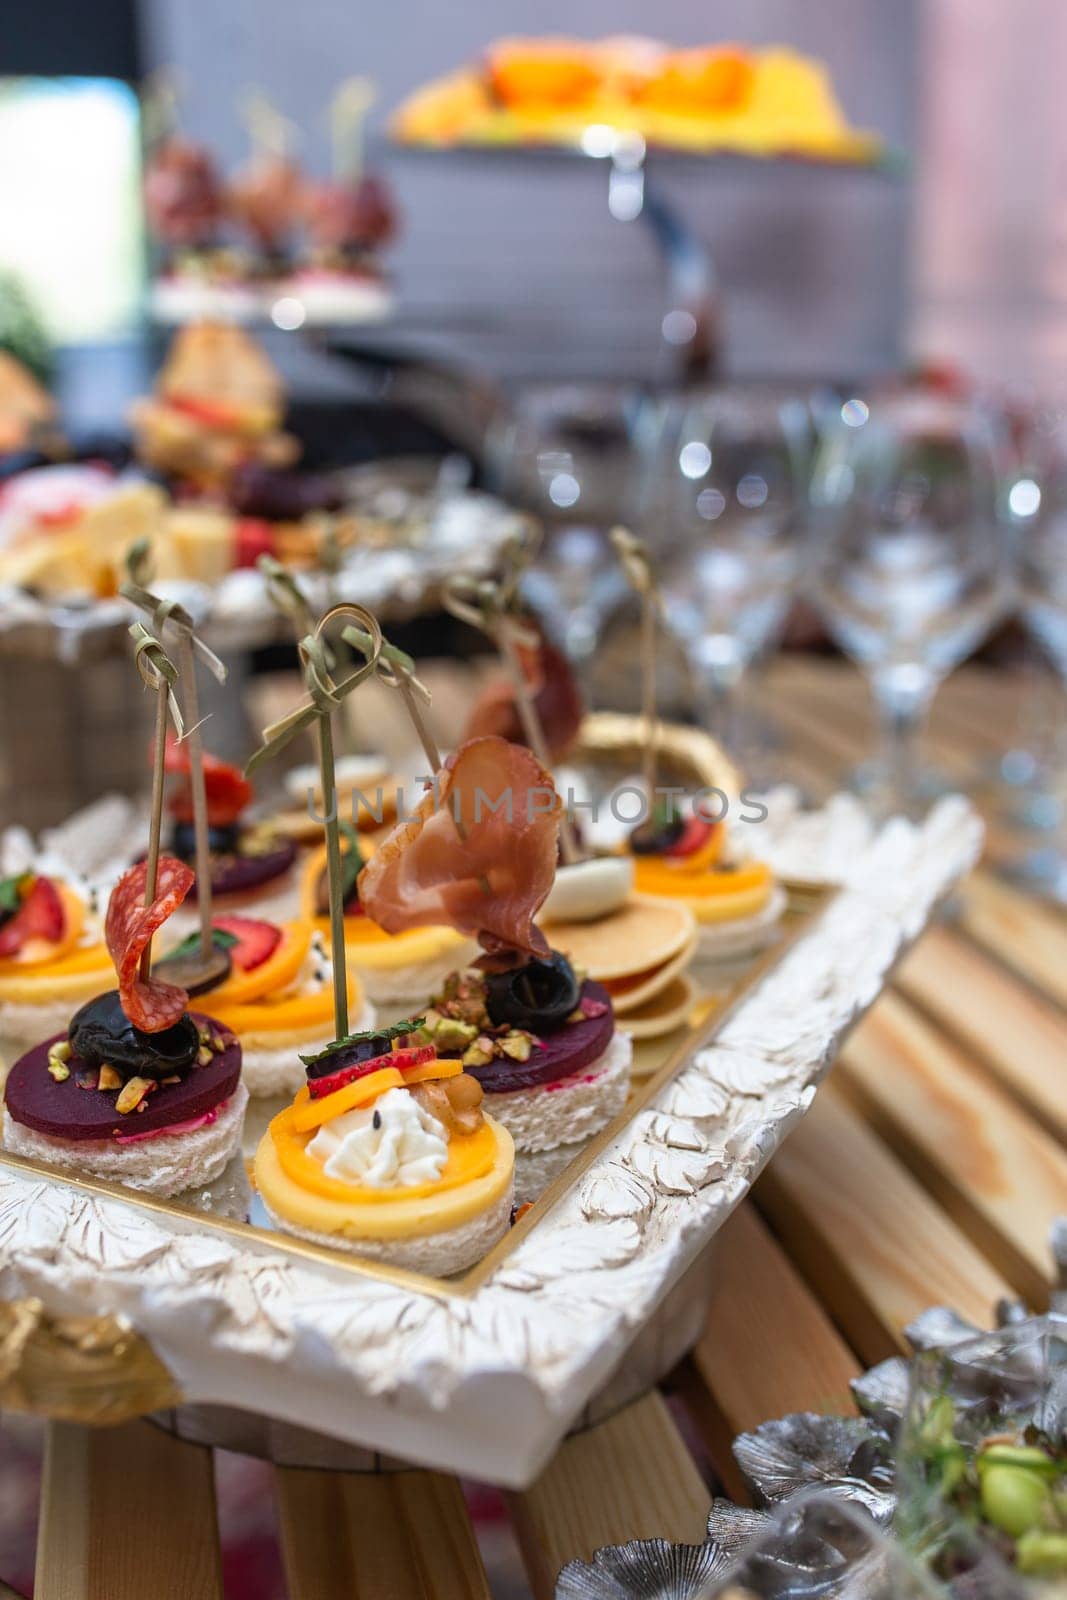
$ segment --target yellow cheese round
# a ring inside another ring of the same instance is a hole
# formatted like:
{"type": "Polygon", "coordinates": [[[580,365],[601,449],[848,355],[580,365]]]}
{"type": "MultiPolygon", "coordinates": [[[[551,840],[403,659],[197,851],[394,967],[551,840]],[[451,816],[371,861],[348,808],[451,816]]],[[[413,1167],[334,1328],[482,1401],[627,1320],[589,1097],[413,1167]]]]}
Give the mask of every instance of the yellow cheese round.
{"type": "MultiPolygon", "coordinates": [[[[401,1190],[372,1190],[344,1184],[338,1187],[358,1196],[357,1200],[332,1198],[305,1189],[284,1170],[270,1128],[259,1144],[253,1166],[257,1189],[271,1212],[303,1230],[320,1234],[334,1234],[349,1239],[397,1239],[429,1236],[462,1225],[490,1209],[508,1189],[514,1169],[514,1146],[510,1135],[504,1127],[487,1117],[479,1133],[468,1138],[478,1141],[484,1133],[483,1151],[488,1153],[488,1164],[479,1175],[450,1186],[444,1181],[449,1166],[436,1185],[420,1185],[401,1190]]],[[[453,1145],[463,1145],[463,1139],[450,1141],[450,1164],[453,1145]]]]}

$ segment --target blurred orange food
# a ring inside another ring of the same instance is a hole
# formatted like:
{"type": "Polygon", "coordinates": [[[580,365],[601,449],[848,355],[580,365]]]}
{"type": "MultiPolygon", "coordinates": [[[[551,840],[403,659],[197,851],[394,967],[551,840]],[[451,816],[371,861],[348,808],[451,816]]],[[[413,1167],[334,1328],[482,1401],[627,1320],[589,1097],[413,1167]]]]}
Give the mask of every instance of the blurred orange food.
{"type": "Polygon", "coordinates": [[[545,107],[574,108],[591,100],[597,92],[602,78],[601,66],[592,47],[580,41],[561,37],[547,37],[543,39],[512,38],[498,41],[488,49],[486,61],[491,93],[500,103],[513,107],[545,107]]]}
{"type": "Polygon", "coordinates": [[[737,47],[725,46],[712,48],[683,50],[666,55],[659,71],[636,90],[637,97],[644,106],[678,114],[709,115],[740,110],[749,105],[756,83],[756,65],[750,53],[737,47]]]}

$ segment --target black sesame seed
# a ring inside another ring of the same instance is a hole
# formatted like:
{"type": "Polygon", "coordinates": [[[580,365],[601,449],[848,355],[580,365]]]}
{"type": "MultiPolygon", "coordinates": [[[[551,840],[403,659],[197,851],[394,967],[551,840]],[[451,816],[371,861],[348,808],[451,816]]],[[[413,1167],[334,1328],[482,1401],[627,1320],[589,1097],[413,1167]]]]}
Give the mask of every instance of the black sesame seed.
{"type": "Polygon", "coordinates": [[[379,1110],[375,1109],[372,1121],[373,1128],[377,1131],[381,1129],[381,1115],[379,1110]]]}

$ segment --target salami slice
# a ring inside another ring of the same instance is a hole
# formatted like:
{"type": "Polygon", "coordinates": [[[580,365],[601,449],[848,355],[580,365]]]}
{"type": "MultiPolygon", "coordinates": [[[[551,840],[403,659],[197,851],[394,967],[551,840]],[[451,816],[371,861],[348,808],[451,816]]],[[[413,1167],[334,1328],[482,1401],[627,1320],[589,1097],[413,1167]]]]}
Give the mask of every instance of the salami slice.
{"type": "Polygon", "coordinates": [[[138,973],[141,956],[156,932],[185,899],[196,878],[191,868],[173,856],[159,856],[155,900],[147,907],[144,902],[148,863],[139,861],[124,874],[111,893],[105,924],[105,939],[118,975],[121,1004],[131,1023],[144,1032],[155,1033],[173,1025],[185,1011],[189,995],[182,988],[154,979],[143,982],[138,973]]]}

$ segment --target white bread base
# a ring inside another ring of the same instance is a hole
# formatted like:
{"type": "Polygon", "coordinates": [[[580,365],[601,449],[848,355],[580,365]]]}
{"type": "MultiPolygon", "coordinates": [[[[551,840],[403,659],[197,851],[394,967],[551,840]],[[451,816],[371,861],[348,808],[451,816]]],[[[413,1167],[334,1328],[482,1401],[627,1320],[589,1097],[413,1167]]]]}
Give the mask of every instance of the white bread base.
{"type": "MultiPolygon", "coordinates": [[[[84,1002],[68,999],[39,1004],[9,1002],[0,1004],[0,1039],[13,1041],[25,1049],[59,1033],[65,1033],[70,1023],[72,1014],[84,1002]]],[[[94,997],[87,994],[86,999],[94,997]]]]}
{"type": "MultiPolygon", "coordinates": [[[[293,1096],[306,1082],[306,1069],[295,1046],[288,1045],[275,1050],[243,1047],[242,1079],[249,1093],[256,1097],[293,1096]]],[[[351,1031],[364,1031],[374,1026],[377,1020],[374,1009],[366,1005],[357,1018],[350,1021],[351,1031]]],[[[302,1041],[299,1050],[306,1054],[325,1048],[331,1041],[332,1033],[302,1041]]]]}
{"type": "Polygon", "coordinates": [[[777,932],[779,922],[787,905],[787,896],[781,886],[775,886],[767,903],[760,911],[752,916],[731,921],[707,923],[699,925],[695,959],[698,962],[715,962],[758,952],[772,942],[777,932]]]}
{"type": "Polygon", "coordinates": [[[312,1243],[347,1252],[400,1269],[438,1277],[445,1277],[465,1270],[479,1261],[508,1230],[514,1201],[514,1186],[510,1184],[486,1211],[468,1221],[437,1233],[406,1239],[358,1239],[340,1234],[320,1232],[299,1227],[274,1214],[259,1197],[274,1226],[279,1230],[312,1243]]]}
{"type": "Polygon", "coordinates": [[[628,1094],[633,1050],[631,1037],[617,1030],[602,1057],[574,1074],[572,1080],[559,1080],[567,1086],[548,1090],[542,1086],[510,1092],[486,1094],[483,1108],[510,1130],[516,1149],[516,1161],[529,1152],[553,1152],[564,1144],[573,1153],[598,1132],[622,1109],[628,1094]]]}
{"type": "Polygon", "coordinates": [[[9,1153],[45,1162],[64,1172],[121,1184],[144,1193],[168,1198],[192,1187],[201,1188],[217,1179],[239,1147],[248,1093],[240,1082],[236,1090],[214,1123],[188,1133],[166,1134],[129,1145],[112,1140],[77,1141],[54,1138],[16,1122],[5,1108],[3,1119],[3,1146],[9,1153]]]}

